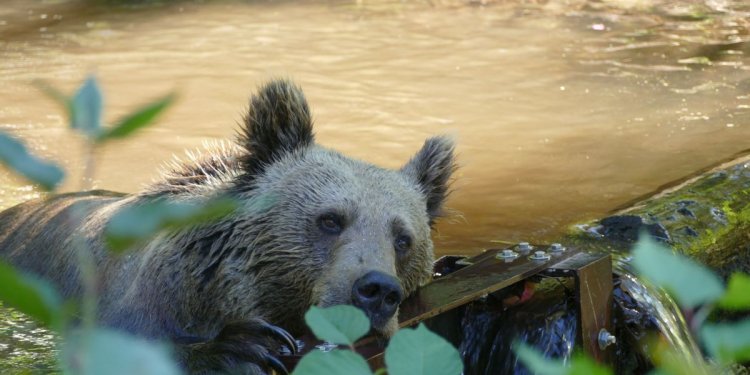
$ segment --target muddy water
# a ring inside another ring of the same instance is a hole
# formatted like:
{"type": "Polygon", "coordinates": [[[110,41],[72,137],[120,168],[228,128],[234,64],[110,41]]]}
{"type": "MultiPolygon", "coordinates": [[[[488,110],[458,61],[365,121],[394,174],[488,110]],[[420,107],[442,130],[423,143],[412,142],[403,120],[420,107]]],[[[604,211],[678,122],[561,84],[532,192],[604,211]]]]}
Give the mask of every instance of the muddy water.
{"type": "MultiPolygon", "coordinates": [[[[604,214],[630,200],[750,146],[750,74],[748,34],[750,7],[739,1],[713,1],[708,3],[598,2],[555,1],[486,3],[355,2],[180,2],[166,5],[96,6],[73,2],[37,2],[6,0],[0,6],[0,128],[25,138],[36,152],[63,161],[72,174],[63,190],[76,190],[80,185],[80,143],[67,133],[61,111],[29,83],[41,79],[70,91],[91,71],[100,77],[107,96],[107,118],[112,120],[138,104],[175,89],[181,99],[156,126],[99,154],[95,186],[131,193],[158,176],[158,167],[172,156],[200,146],[203,141],[232,138],[250,92],[269,77],[292,77],[305,89],[314,112],[319,142],[353,156],[396,168],[431,134],[452,134],[457,140],[461,167],[449,205],[458,213],[438,227],[438,252],[472,253],[497,240],[544,240],[564,230],[567,223],[604,214]]],[[[25,185],[10,180],[3,171],[0,206],[5,207],[38,194],[25,185]]]]}
{"type": "MultiPolygon", "coordinates": [[[[457,140],[461,166],[449,205],[458,213],[438,227],[438,252],[473,253],[497,240],[543,240],[561,232],[568,223],[604,214],[663,185],[750,147],[750,35],[750,7],[741,1],[674,2],[633,0],[590,2],[575,0],[481,2],[372,2],[170,2],[166,5],[102,6],[67,0],[51,1],[3,0],[0,4],[0,129],[22,136],[36,153],[62,161],[71,173],[64,190],[80,189],[81,143],[67,133],[60,109],[29,84],[40,79],[70,91],[91,71],[99,75],[107,95],[107,118],[113,120],[141,102],[175,89],[181,99],[159,123],[133,139],[113,145],[99,154],[94,186],[131,193],[158,176],[158,166],[183,150],[199,147],[203,141],[232,138],[249,94],[262,81],[279,76],[292,77],[305,88],[315,114],[318,141],[351,155],[390,167],[400,166],[430,134],[452,134],[457,140]]],[[[52,360],[50,337],[11,311],[0,309],[0,372],[45,368],[52,360]]],[[[0,170],[0,207],[6,207],[39,194],[0,170]]]]}

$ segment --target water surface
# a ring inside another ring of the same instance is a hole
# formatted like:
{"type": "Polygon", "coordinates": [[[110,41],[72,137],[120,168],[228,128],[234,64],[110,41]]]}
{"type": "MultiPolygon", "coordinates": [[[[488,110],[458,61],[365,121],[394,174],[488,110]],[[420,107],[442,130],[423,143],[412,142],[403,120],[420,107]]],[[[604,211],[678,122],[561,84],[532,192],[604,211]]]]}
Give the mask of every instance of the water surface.
{"type": "MultiPolygon", "coordinates": [[[[158,167],[183,150],[198,148],[203,141],[233,138],[250,93],[262,82],[277,76],[293,78],[305,89],[315,116],[318,141],[347,154],[388,167],[398,167],[432,134],[450,134],[457,140],[460,166],[449,205],[457,214],[439,225],[436,244],[439,253],[474,253],[498,240],[544,241],[562,232],[570,223],[602,215],[669,182],[742,151],[750,146],[750,5],[742,1],[671,2],[667,1],[457,1],[257,2],[251,1],[175,2],[129,6],[103,6],[69,0],[49,1],[4,0],[0,6],[0,129],[22,136],[36,153],[61,161],[72,173],[63,190],[77,190],[81,184],[81,142],[68,134],[61,110],[29,83],[40,79],[70,91],[92,72],[100,78],[107,96],[107,118],[113,120],[140,103],[176,89],[181,99],[157,125],[98,154],[95,187],[132,193],[159,176],[158,167]]],[[[9,310],[0,309],[0,370],[43,367],[51,360],[49,336],[9,310]]],[[[0,207],[6,207],[40,194],[0,170],[0,207]]]]}
{"type": "MultiPolygon", "coordinates": [[[[64,191],[80,187],[80,144],[67,133],[61,111],[29,83],[41,79],[70,91],[91,71],[99,75],[107,95],[107,118],[113,120],[134,106],[171,90],[178,90],[181,100],[159,124],[133,139],[112,146],[99,155],[95,186],[132,193],[158,176],[158,167],[174,155],[200,146],[204,140],[232,138],[251,91],[271,77],[291,77],[305,88],[315,116],[318,141],[347,154],[388,167],[399,167],[429,135],[448,134],[457,138],[460,167],[449,206],[459,213],[438,227],[438,252],[474,253],[493,240],[541,240],[555,236],[573,221],[599,216],[628,201],[748,147],[750,131],[750,67],[747,63],[749,6],[740,1],[715,1],[682,6],[680,2],[613,2],[557,1],[481,3],[445,2],[218,2],[106,7],[63,1],[53,3],[6,0],[0,8],[0,128],[23,136],[38,153],[63,161],[73,173],[64,191]]],[[[37,194],[27,186],[10,182],[3,173],[0,206],[8,206],[37,194]]]]}

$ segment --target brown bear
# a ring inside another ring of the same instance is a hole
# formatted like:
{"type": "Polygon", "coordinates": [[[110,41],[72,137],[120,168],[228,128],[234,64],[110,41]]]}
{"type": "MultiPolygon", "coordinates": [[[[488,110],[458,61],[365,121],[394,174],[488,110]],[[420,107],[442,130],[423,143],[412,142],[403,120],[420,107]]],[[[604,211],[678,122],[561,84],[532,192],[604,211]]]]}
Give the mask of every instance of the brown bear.
{"type": "Polygon", "coordinates": [[[304,331],[303,315],[311,305],[328,306],[351,303],[365,311],[375,332],[387,337],[397,329],[396,315],[399,301],[430,279],[434,254],[430,235],[434,220],[440,216],[454,165],[454,144],[445,137],[429,138],[418,153],[399,170],[388,170],[350,158],[314,143],[311,114],[302,91],[288,80],[267,82],[252,99],[237,144],[218,148],[170,169],[161,180],[138,194],[127,195],[103,191],[94,191],[57,195],[20,204],[0,213],[0,257],[18,267],[52,281],[66,298],[79,298],[82,292],[75,246],[83,239],[95,256],[99,278],[98,320],[102,324],[149,338],[173,341],[182,365],[192,373],[246,373],[287,372],[275,356],[280,343],[295,348],[289,332],[296,335],[304,331]],[[220,220],[161,233],[121,257],[106,251],[103,233],[110,218],[124,208],[155,201],[203,202],[218,196],[228,196],[240,203],[237,210],[220,220]]]}

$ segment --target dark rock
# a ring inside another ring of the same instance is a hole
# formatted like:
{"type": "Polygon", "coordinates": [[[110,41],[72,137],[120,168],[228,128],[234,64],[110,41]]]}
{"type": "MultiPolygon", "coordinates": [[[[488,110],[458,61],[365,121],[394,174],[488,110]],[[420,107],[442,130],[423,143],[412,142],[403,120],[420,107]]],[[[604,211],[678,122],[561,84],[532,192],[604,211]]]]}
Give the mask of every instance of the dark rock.
{"type": "Polygon", "coordinates": [[[713,206],[710,210],[711,215],[715,218],[714,219],[724,224],[728,221],[725,214],[724,211],[718,208],[714,207],[713,206]]]}
{"type": "Polygon", "coordinates": [[[690,237],[698,237],[699,235],[699,233],[694,230],[694,229],[688,226],[686,226],[679,229],[678,233],[683,234],[690,237]]]}
{"type": "Polygon", "coordinates": [[[666,242],[670,242],[671,238],[666,228],[660,223],[655,223],[653,224],[649,224],[645,225],[647,232],[654,238],[661,241],[666,242]]]}
{"type": "Polygon", "coordinates": [[[660,224],[646,224],[640,216],[632,215],[619,215],[605,218],[600,221],[602,228],[599,232],[606,238],[614,241],[631,243],[637,241],[640,232],[644,230],[657,240],[668,242],[670,241],[670,237],[664,226],[660,224]]]}
{"type": "Polygon", "coordinates": [[[684,207],[677,209],[677,213],[690,218],[696,218],[695,214],[689,209],[685,207],[684,207]]]}

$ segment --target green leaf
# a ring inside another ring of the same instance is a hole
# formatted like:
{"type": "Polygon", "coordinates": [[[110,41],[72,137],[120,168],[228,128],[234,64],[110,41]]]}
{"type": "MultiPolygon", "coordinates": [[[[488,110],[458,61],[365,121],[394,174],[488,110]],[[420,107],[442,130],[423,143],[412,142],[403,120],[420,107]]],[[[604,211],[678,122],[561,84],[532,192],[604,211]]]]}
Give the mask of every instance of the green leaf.
{"type": "Polygon", "coordinates": [[[34,87],[35,86],[48,96],[53,99],[65,108],[68,116],[72,119],[73,106],[71,98],[67,96],[60,91],[43,81],[37,81],[33,82],[34,87]]]}
{"type": "Polygon", "coordinates": [[[93,76],[89,76],[84,83],[79,89],[72,99],[71,127],[80,131],[89,137],[93,138],[97,138],[100,134],[102,130],[102,122],[103,100],[101,91],[96,80],[93,76]]]}
{"type": "Polygon", "coordinates": [[[577,354],[572,357],[568,367],[562,360],[554,359],[549,359],[528,345],[521,343],[516,343],[513,348],[519,360],[532,372],[539,375],[612,375],[612,370],[597,363],[592,359],[584,355],[577,354]]]}
{"type": "Polygon", "coordinates": [[[318,350],[313,350],[302,358],[291,375],[371,375],[372,373],[366,361],[359,355],[348,350],[334,350],[329,352],[325,352],[318,350]]]}
{"type": "Polygon", "coordinates": [[[603,366],[596,362],[591,358],[581,354],[576,354],[572,358],[568,374],[573,375],[610,375],[614,372],[608,368],[603,366]]]}
{"type": "Polygon", "coordinates": [[[175,98],[175,94],[170,94],[165,97],[147,105],[130,114],[121,120],[114,126],[104,131],[96,141],[103,141],[115,138],[122,138],[145,126],[150,124],[161,112],[172,104],[175,98]]]}
{"type": "Polygon", "coordinates": [[[657,342],[652,349],[652,358],[659,372],[651,371],[648,375],[707,375],[716,373],[716,369],[712,369],[710,365],[704,361],[702,357],[697,357],[686,358],[684,353],[679,352],[673,347],[668,346],[665,342],[657,342]]]}
{"type": "Polygon", "coordinates": [[[514,345],[513,349],[520,361],[533,373],[540,375],[568,375],[570,369],[560,360],[546,358],[546,357],[533,348],[523,343],[518,342],[514,345]]]}
{"type": "Polygon", "coordinates": [[[739,310],[750,309],[750,275],[739,273],[733,273],[730,277],[726,292],[718,302],[718,305],[722,308],[730,310],[739,310]]]}
{"type": "Polygon", "coordinates": [[[362,311],[356,307],[345,305],[338,305],[325,308],[319,308],[313,305],[305,315],[305,320],[307,324],[318,338],[335,344],[348,345],[352,346],[354,342],[366,334],[370,328],[370,321],[362,311]]]}
{"type": "Polygon", "coordinates": [[[0,261],[0,298],[6,305],[14,308],[34,318],[48,327],[55,328],[62,314],[62,300],[53,287],[45,281],[28,275],[17,272],[14,268],[0,261]]]}
{"type": "Polygon", "coordinates": [[[0,161],[16,172],[33,182],[38,184],[46,190],[52,190],[61,182],[64,176],[63,170],[55,164],[40,159],[29,153],[26,147],[19,141],[5,134],[0,133],[0,161]]]}
{"type": "Polygon", "coordinates": [[[83,334],[67,339],[63,351],[63,363],[69,373],[84,374],[130,375],[134,374],[147,375],[176,375],[182,373],[175,363],[167,346],[120,332],[106,329],[96,329],[87,334],[83,334]]]}
{"type": "Polygon", "coordinates": [[[709,324],[705,324],[701,330],[701,336],[708,352],[710,353],[712,357],[723,363],[740,362],[750,361],[750,319],[746,319],[737,323],[709,324]]]}
{"type": "Polygon", "coordinates": [[[724,292],[724,288],[719,277],[707,268],[683,256],[674,253],[670,250],[652,240],[648,235],[641,235],[632,253],[632,263],[639,274],[653,283],[663,288],[673,295],[682,307],[692,308],[702,304],[714,302],[721,297],[724,292]]]}
{"type": "Polygon", "coordinates": [[[237,202],[227,198],[216,198],[205,202],[197,203],[162,201],[158,201],[126,207],[115,213],[105,227],[105,240],[111,251],[121,252],[150,237],[162,230],[175,230],[181,228],[215,221],[229,215],[237,209],[237,202]]]}
{"type": "Polygon", "coordinates": [[[401,329],[393,336],[385,353],[385,362],[389,375],[457,375],[462,373],[463,365],[460,355],[456,349],[442,337],[428,330],[423,323],[415,329],[401,329]]]}

